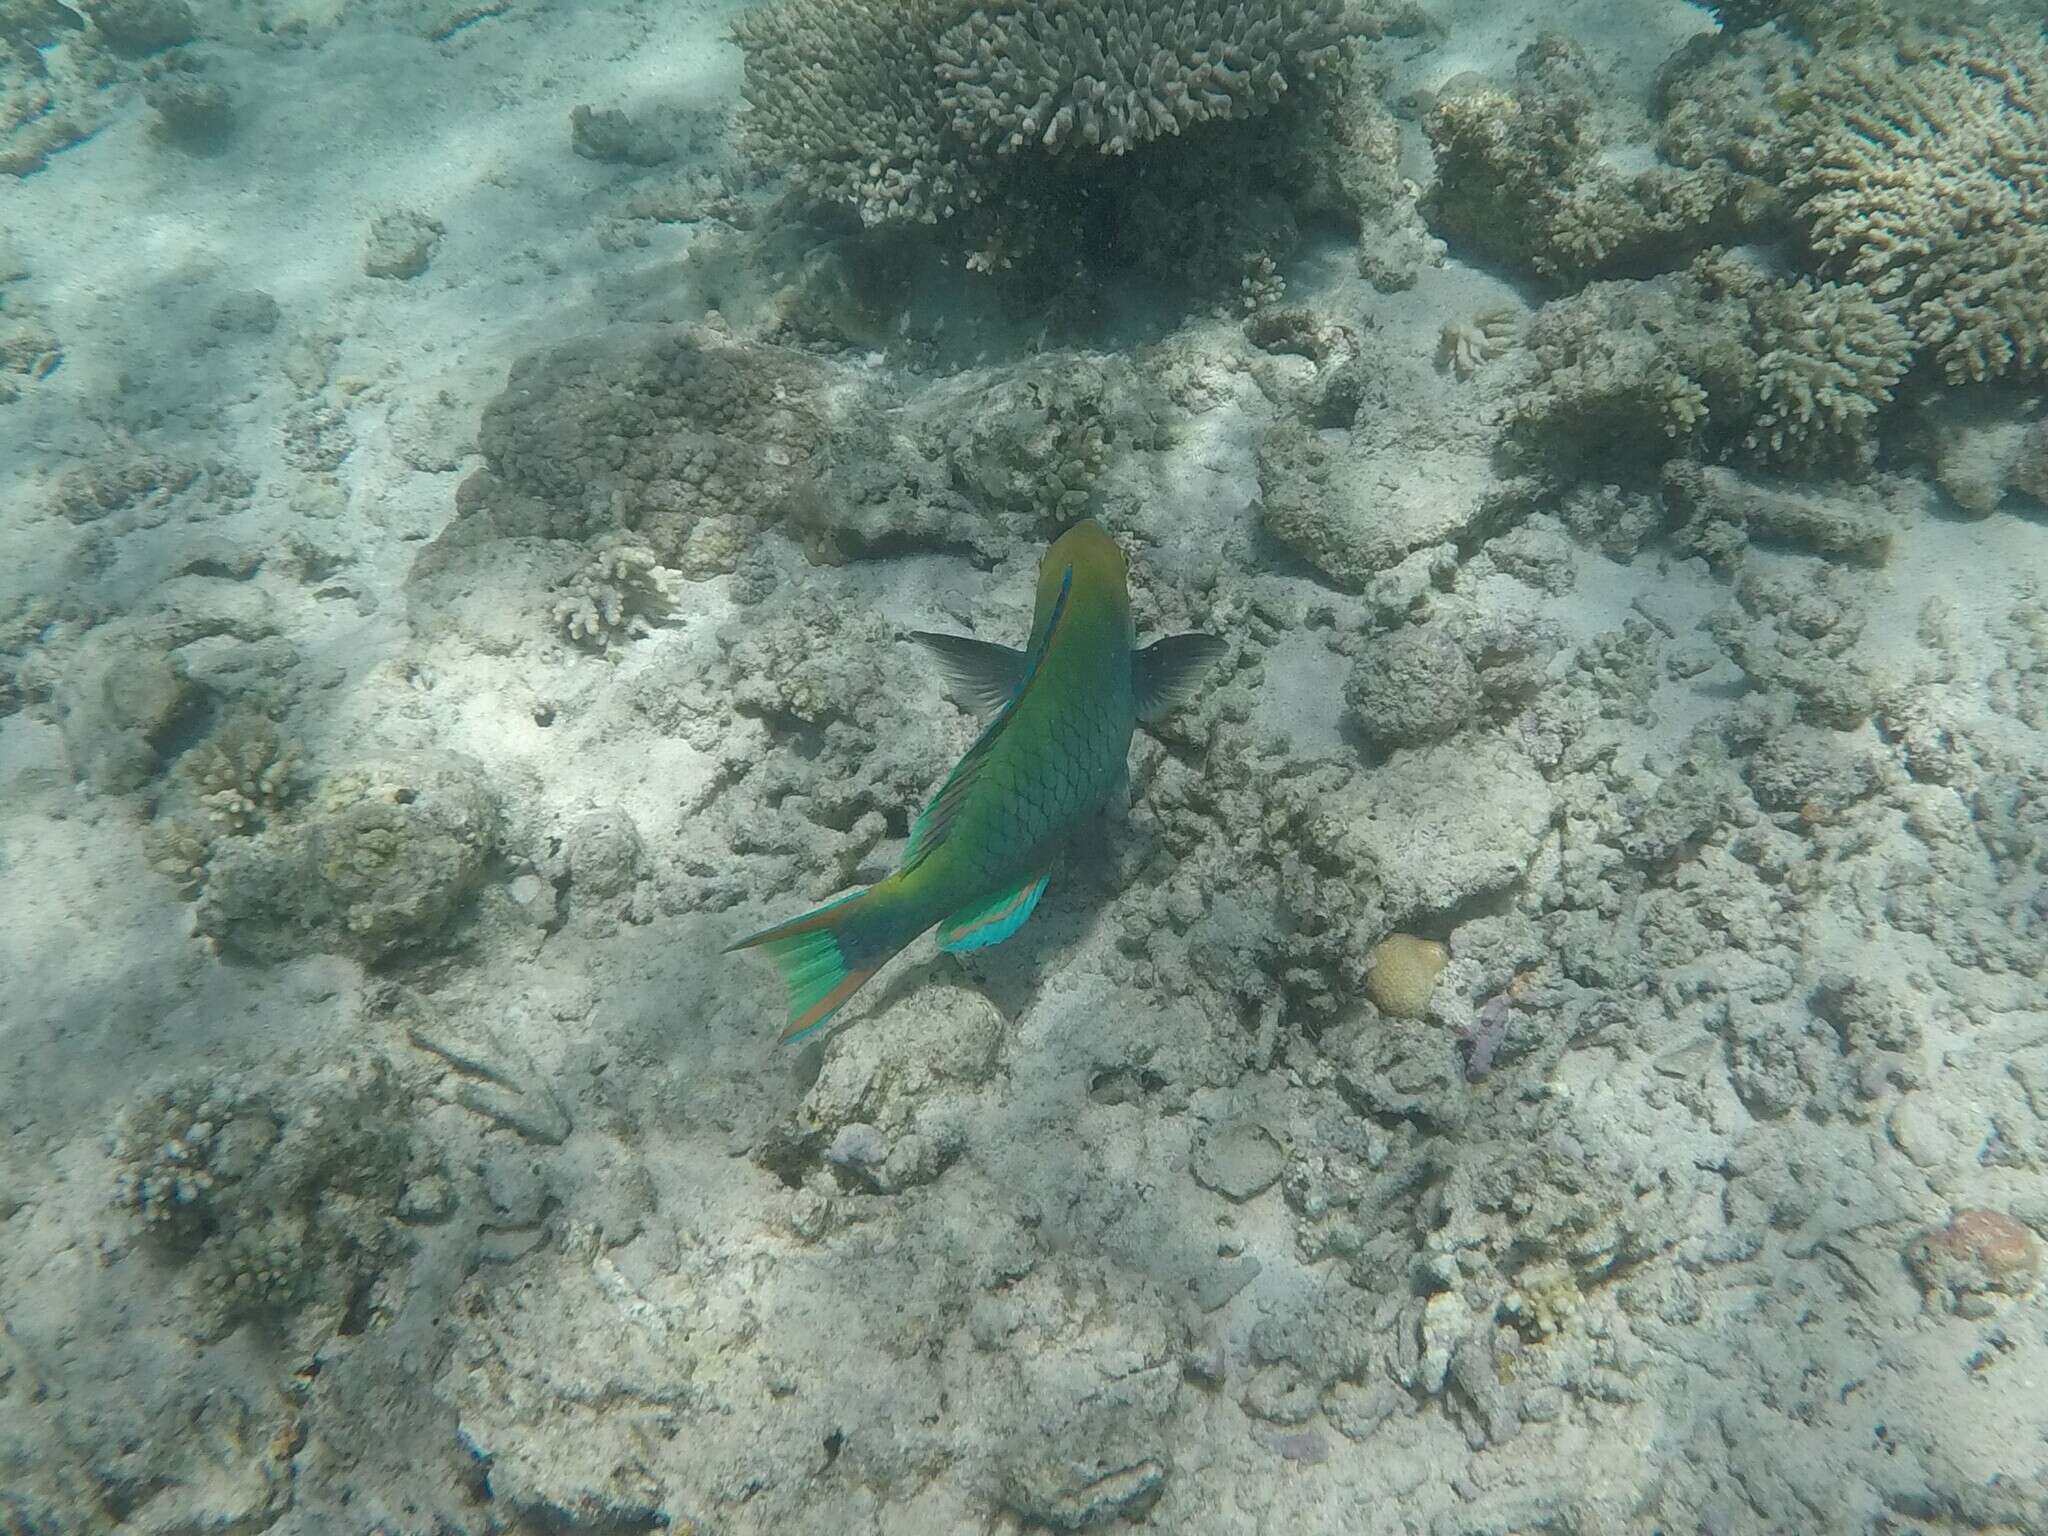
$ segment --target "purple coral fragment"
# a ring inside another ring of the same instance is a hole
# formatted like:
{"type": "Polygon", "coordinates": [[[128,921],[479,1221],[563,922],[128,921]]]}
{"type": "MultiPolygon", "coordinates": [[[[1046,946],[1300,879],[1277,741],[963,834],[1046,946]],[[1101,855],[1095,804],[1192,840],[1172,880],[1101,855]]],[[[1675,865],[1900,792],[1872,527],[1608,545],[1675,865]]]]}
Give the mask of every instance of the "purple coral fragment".
{"type": "Polygon", "coordinates": [[[1509,1013],[1509,994],[1505,991],[1483,1001],[1473,1024],[1459,1027],[1458,1037],[1468,1048],[1466,1074],[1468,1081],[1476,1082],[1486,1077],[1492,1069],[1496,1055],[1505,1038],[1509,1013]]]}
{"type": "Polygon", "coordinates": [[[1300,1430],[1273,1436],[1268,1443],[1273,1450],[1289,1461],[1304,1465],[1318,1465],[1330,1459],[1330,1445],[1321,1434],[1313,1430],[1300,1430]]]}

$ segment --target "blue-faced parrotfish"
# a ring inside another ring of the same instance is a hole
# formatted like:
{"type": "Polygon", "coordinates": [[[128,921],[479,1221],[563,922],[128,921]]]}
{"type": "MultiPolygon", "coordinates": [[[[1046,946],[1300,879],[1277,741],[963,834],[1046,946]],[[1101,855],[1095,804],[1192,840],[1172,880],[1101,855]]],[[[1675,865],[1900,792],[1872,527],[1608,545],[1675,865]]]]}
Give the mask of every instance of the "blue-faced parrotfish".
{"type": "Polygon", "coordinates": [[[1204,671],[1226,648],[1221,638],[1199,632],[1175,635],[1137,649],[1125,555],[1099,524],[1087,519],[1050,545],[1041,562],[1031,634],[1023,651],[964,636],[916,632],[910,636],[935,651],[958,701],[993,715],[914,823],[902,859],[892,874],[801,916],[743,937],[727,950],[760,948],[778,969],[789,998],[785,1043],[819,1030],[890,958],[935,924],[943,951],[971,951],[1003,942],[1023,927],[1045,888],[1065,840],[1127,786],[1128,750],[1137,721],[1162,715],[1191,696],[1204,671]]]}

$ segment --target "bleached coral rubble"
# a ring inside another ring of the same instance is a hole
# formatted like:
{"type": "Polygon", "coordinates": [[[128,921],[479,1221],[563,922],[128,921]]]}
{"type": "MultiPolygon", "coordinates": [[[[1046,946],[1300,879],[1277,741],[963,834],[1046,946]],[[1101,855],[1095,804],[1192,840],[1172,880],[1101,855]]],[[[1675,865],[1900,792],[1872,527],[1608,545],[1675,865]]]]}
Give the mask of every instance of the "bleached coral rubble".
{"type": "MultiPolygon", "coordinates": [[[[92,463],[51,466],[30,504],[46,591],[0,591],[9,866],[48,872],[15,914],[0,1145],[0,1529],[890,1532],[2048,1528],[2048,593],[2037,504],[2048,481],[2022,304],[2008,356],[1966,322],[1987,290],[1959,251],[1886,265],[1819,188],[1848,152],[1825,131],[1790,141],[1732,126],[1862,122],[1872,92],[1913,176],[2022,132],[1984,116],[2036,78],[2028,30],[1825,38],[1724,5],[1730,32],[1688,42],[1652,102],[1645,69],[1622,91],[1588,48],[1549,38],[1480,80],[1436,79],[1427,23],[1297,6],[1103,8],[1147,93],[1082,100],[1073,6],[936,26],[944,10],[782,5],[740,26],[750,64],[808,38],[853,43],[772,87],[751,76],[752,132],[810,154],[793,179],[881,226],[784,265],[793,229],[817,232],[744,175],[713,179],[732,221],[574,333],[502,339],[502,389],[469,409],[405,391],[430,284],[458,293],[477,246],[451,211],[428,267],[402,284],[363,273],[346,244],[358,335],[222,332],[283,379],[253,440],[231,411],[152,422],[111,393],[92,463]],[[904,632],[1024,644],[1044,543],[1084,511],[1130,554],[1140,636],[1204,628],[1229,652],[1188,709],[1139,733],[1130,797],[1059,868],[1030,928],[965,955],[914,950],[850,1009],[845,1029],[789,1058],[762,972],[720,954],[737,933],[893,864],[912,817],[978,730],[904,632]],[[1392,272],[1332,245],[1283,294],[1187,284],[1181,307],[1127,347],[1045,325],[1043,346],[948,289],[959,345],[921,309],[848,346],[860,305],[787,290],[835,264],[958,253],[907,216],[1044,160],[1130,161],[1281,118],[1313,66],[1332,131],[1384,172],[1434,156],[1442,267],[1392,272]],[[782,286],[750,319],[666,290],[703,248],[782,286]],[[909,40],[947,66],[936,90],[875,50],[909,40]],[[1555,177],[1512,231],[1479,182],[1518,196],[1555,177]],[[1662,130],[1667,163],[1630,175],[1623,152],[1662,130]],[[888,132],[901,154],[859,162],[846,135],[888,132]],[[363,377],[374,324],[406,360],[363,377]]],[[[555,151],[585,182],[577,217],[606,232],[674,210],[675,120],[658,111],[563,108],[555,151]]],[[[437,69],[477,52],[510,67],[489,32],[434,24],[437,69]]]]}

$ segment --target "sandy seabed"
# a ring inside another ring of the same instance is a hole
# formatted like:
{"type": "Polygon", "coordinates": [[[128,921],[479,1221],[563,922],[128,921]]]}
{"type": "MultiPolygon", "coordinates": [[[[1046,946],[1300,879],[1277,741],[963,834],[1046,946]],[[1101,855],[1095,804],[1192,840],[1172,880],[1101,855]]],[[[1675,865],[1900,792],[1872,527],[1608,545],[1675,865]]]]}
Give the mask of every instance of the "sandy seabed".
{"type": "MultiPolygon", "coordinates": [[[[786,294],[810,255],[759,233],[775,190],[736,161],[741,61],[724,8],[630,5],[208,5],[183,9],[7,10],[17,59],[0,281],[0,1532],[1006,1532],[1134,1525],[1178,1532],[2048,1531],[2048,961],[2048,518],[2022,488],[1965,511],[1909,456],[1870,481],[1784,484],[1709,465],[1685,494],[1752,537],[1599,539],[1558,509],[1518,505],[1494,449],[1537,364],[1519,339],[1548,292],[1425,242],[1409,288],[1380,292],[1340,240],[1310,238],[1254,316],[1196,306],[1043,352],[950,287],[876,335],[794,346],[786,294]],[[1131,809],[1089,832],[1018,939],[970,957],[913,946],[821,1043],[784,1053],[772,974],[725,942],[889,868],[910,816],[975,733],[906,629],[1023,639],[1036,560],[1065,508],[1095,512],[1131,548],[1141,636],[1207,627],[1232,651],[1192,708],[1137,737],[1131,809]]],[[[1431,174],[1411,99],[1470,71],[1502,81],[1543,31],[1572,38],[1619,100],[1648,104],[1662,62],[1713,20],[1678,0],[1425,8],[1427,28],[1377,43],[1407,176],[1431,174]]],[[[1993,447],[2036,427],[2041,400],[2018,390],[1969,417],[1993,447]]]]}

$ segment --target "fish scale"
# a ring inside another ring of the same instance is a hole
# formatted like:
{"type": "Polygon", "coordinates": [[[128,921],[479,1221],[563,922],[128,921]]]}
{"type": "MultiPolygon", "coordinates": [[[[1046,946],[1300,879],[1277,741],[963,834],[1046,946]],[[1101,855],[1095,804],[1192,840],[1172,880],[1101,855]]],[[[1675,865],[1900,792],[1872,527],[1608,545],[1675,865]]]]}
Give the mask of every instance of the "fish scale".
{"type": "Polygon", "coordinates": [[[979,707],[1000,699],[1000,707],[918,818],[899,866],[876,886],[850,892],[807,914],[737,940],[729,949],[760,948],[777,967],[789,997],[785,1040],[797,1040],[823,1026],[889,958],[936,924],[944,950],[971,950],[1002,942],[1024,925],[1043,890],[1060,846],[1123,784],[1134,725],[1182,702],[1205,667],[1225,649],[1220,638],[1198,633],[1176,635],[1136,651],[1126,560],[1115,542],[1092,520],[1079,523],[1052,544],[1041,563],[1030,643],[1020,651],[961,636],[917,634],[946,663],[957,697],[979,707]]]}

